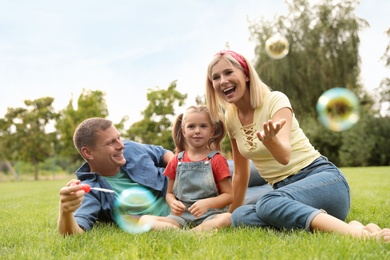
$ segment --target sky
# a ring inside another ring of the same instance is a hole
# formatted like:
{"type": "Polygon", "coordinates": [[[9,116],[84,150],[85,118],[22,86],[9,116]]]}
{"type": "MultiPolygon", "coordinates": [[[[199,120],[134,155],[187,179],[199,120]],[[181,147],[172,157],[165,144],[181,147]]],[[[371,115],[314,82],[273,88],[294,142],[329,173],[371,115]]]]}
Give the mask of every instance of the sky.
{"type": "MultiPolygon", "coordinates": [[[[0,0],[0,117],[4,117],[8,107],[25,107],[23,101],[49,96],[54,98],[54,108],[58,111],[64,109],[72,98],[76,101],[83,89],[90,90],[99,90],[104,91],[110,118],[116,124],[124,115],[129,117],[128,125],[141,119],[141,113],[148,105],[146,94],[149,89],[159,88],[165,89],[175,80],[179,92],[188,94],[186,105],[194,105],[196,96],[203,96],[207,64],[214,54],[225,47],[228,42],[230,48],[253,60],[255,43],[250,40],[248,20],[253,21],[262,17],[270,20],[276,16],[287,14],[287,7],[284,0],[261,1],[257,0],[146,0],[142,1],[126,0],[105,1],[99,0],[34,0],[0,0]]],[[[360,53],[362,61],[361,70],[361,80],[365,87],[370,91],[379,86],[380,81],[390,75],[380,58],[384,53],[389,40],[385,32],[390,26],[390,0],[362,0],[355,15],[368,21],[371,26],[360,33],[361,44],[360,53]]]]}

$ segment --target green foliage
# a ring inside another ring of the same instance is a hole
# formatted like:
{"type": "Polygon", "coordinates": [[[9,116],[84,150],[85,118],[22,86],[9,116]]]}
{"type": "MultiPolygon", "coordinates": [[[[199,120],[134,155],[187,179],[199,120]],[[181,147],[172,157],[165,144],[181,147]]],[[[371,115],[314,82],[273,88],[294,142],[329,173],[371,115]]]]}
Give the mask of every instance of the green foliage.
{"type": "Polygon", "coordinates": [[[99,90],[94,91],[84,89],[77,100],[77,107],[73,107],[73,97],[69,102],[67,107],[61,111],[58,120],[56,121],[57,137],[56,150],[58,155],[68,157],[73,162],[81,161],[81,157],[75,148],[73,142],[73,134],[78,125],[84,120],[91,117],[101,117],[106,118],[108,115],[108,111],[105,99],[105,93],[99,90]]]}
{"type": "MultiPolygon", "coordinates": [[[[364,89],[359,80],[360,68],[359,46],[360,42],[359,32],[368,26],[368,22],[355,16],[355,10],[360,1],[355,0],[341,1],[323,0],[313,4],[307,0],[287,1],[289,13],[285,16],[275,17],[273,21],[267,21],[263,19],[253,24],[250,28],[252,36],[257,41],[255,67],[263,81],[269,85],[273,90],[278,90],[286,94],[290,99],[292,106],[304,132],[309,138],[314,147],[336,164],[344,166],[389,165],[388,154],[388,145],[385,140],[390,130],[388,123],[388,117],[379,117],[379,108],[375,108],[373,98],[364,89]],[[341,133],[332,132],[321,125],[317,119],[316,104],[318,99],[324,91],[336,87],[346,87],[356,93],[360,99],[361,120],[350,129],[341,133]],[[271,59],[265,52],[265,43],[267,39],[276,33],[281,33],[289,40],[290,46],[288,55],[282,59],[278,60],[271,59]]],[[[389,80],[385,79],[378,90],[382,102],[389,102],[389,80]]],[[[389,45],[383,58],[389,64],[389,45]]]]}
{"type": "Polygon", "coordinates": [[[258,42],[256,49],[257,59],[255,67],[264,82],[268,84],[272,89],[284,92],[290,98],[295,114],[314,117],[316,103],[319,97],[325,90],[336,87],[346,87],[360,94],[363,90],[358,79],[360,71],[360,59],[358,54],[359,42],[359,30],[367,26],[367,22],[356,17],[354,11],[359,1],[340,1],[324,0],[317,4],[311,6],[308,0],[296,0],[287,2],[289,11],[288,16],[281,16],[271,22],[263,20],[259,23],[254,24],[250,27],[252,35],[258,42]],[[274,60],[267,56],[264,48],[266,40],[275,33],[280,33],[286,36],[290,44],[289,54],[281,60],[274,60]]]}
{"type": "Polygon", "coordinates": [[[222,152],[224,156],[228,159],[233,159],[232,156],[232,149],[230,139],[228,133],[223,140],[222,143],[222,152]]]}
{"type": "MultiPolygon", "coordinates": [[[[59,190],[68,181],[62,180],[54,181],[24,182],[0,182],[0,214],[2,218],[0,225],[0,259],[12,259],[219,259],[390,259],[390,244],[378,243],[374,241],[363,241],[344,236],[317,232],[313,233],[302,231],[285,232],[270,229],[244,228],[227,228],[214,233],[208,233],[197,235],[186,232],[170,231],[159,231],[149,232],[137,235],[126,233],[117,227],[112,225],[101,223],[95,226],[93,230],[82,235],[64,237],[58,234],[56,228],[58,213],[59,190]]],[[[365,223],[373,222],[378,224],[382,227],[389,227],[388,209],[390,202],[388,195],[388,188],[390,184],[389,167],[363,167],[361,168],[342,168],[350,184],[352,205],[347,221],[356,219],[365,223]]]]}
{"type": "Polygon", "coordinates": [[[26,106],[25,108],[8,108],[5,118],[1,120],[1,134],[0,145],[3,149],[2,157],[8,160],[19,160],[31,163],[35,168],[34,173],[35,179],[38,180],[39,163],[44,161],[45,159],[53,154],[53,145],[55,138],[55,133],[46,133],[46,128],[51,121],[56,119],[58,116],[54,111],[52,104],[55,98],[50,97],[44,97],[34,100],[25,100],[24,102],[26,106]],[[6,148],[8,152],[4,152],[6,148]]]}
{"type": "Polygon", "coordinates": [[[339,150],[342,143],[342,138],[341,133],[331,131],[327,129],[318,122],[315,118],[308,117],[299,120],[300,124],[306,135],[309,139],[311,144],[323,155],[325,156],[336,165],[340,165],[339,158],[339,150]]]}
{"type": "Polygon", "coordinates": [[[149,144],[153,144],[160,145],[167,149],[174,150],[174,145],[171,133],[171,128],[175,113],[175,108],[183,106],[184,102],[187,97],[187,94],[182,94],[176,90],[176,83],[174,80],[167,89],[161,89],[157,87],[154,89],[148,89],[147,98],[149,104],[142,114],[145,118],[131,125],[131,126],[126,133],[126,137],[138,142],[149,144]]]}
{"type": "MultiPolygon", "coordinates": [[[[72,164],[69,159],[62,158],[56,157],[50,157],[39,164],[39,175],[38,180],[43,180],[47,179],[60,177],[61,178],[65,175],[73,174],[80,164],[72,164]]],[[[34,167],[31,163],[20,161],[13,161],[12,164],[14,170],[18,173],[17,176],[13,175],[8,168],[4,163],[0,163],[0,181],[11,181],[9,180],[18,181],[33,180],[34,167]]]]}
{"type": "MultiPolygon", "coordinates": [[[[390,117],[390,78],[388,77],[381,81],[380,86],[374,91],[378,94],[378,98],[380,102],[378,110],[382,110],[381,111],[384,116],[390,117]]],[[[384,54],[381,59],[385,62],[385,66],[390,69],[390,27],[387,31],[388,39],[389,37],[389,42],[387,46],[384,54]]]]}
{"type": "Polygon", "coordinates": [[[352,128],[350,130],[343,133],[343,142],[340,148],[340,160],[342,166],[355,166],[378,165],[390,165],[390,121],[390,117],[379,117],[365,116],[352,128]]]}
{"type": "MultiPolygon", "coordinates": [[[[289,13],[285,16],[276,17],[273,21],[259,20],[250,26],[252,37],[257,43],[255,67],[263,81],[275,90],[279,90],[287,94],[304,131],[315,147],[337,165],[346,166],[373,165],[390,165],[389,154],[390,113],[388,107],[390,103],[390,79],[386,77],[376,91],[379,104],[375,108],[373,98],[365,92],[358,79],[360,71],[360,58],[358,52],[360,41],[358,33],[368,25],[366,21],[355,16],[355,10],[359,2],[355,0],[340,1],[322,0],[313,5],[307,0],[287,1],[289,13]],[[339,133],[331,132],[317,122],[315,106],[319,96],[326,90],[338,86],[346,87],[357,93],[361,101],[361,120],[349,130],[339,133]],[[278,32],[285,35],[291,44],[289,54],[281,60],[273,60],[266,55],[264,48],[266,39],[278,32]]],[[[35,100],[25,100],[26,107],[9,108],[4,118],[0,118],[0,161],[3,168],[17,176],[10,163],[21,159],[31,164],[37,177],[40,163],[51,157],[55,157],[56,165],[69,172],[73,172],[82,159],[74,147],[72,138],[74,130],[80,122],[89,117],[108,117],[108,111],[104,93],[98,90],[94,91],[84,89],[75,106],[72,98],[66,107],[57,114],[52,108],[53,98],[45,97],[35,100]],[[48,127],[55,121],[56,132],[47,133],[48,127]]],[[[115,125],[122,135],[139,142],[161,145],[169,149],[174,149],[171,133],[171,125],[174,119],[176,109],[184,104],[187,95],[177,92],[175,80],[167,89],[149,89],[147,94],[148,106],[142,113],[143,119],[135,123],[125,131],[124,123],[129,119],[125,115],[120,122],[115,125]]],[[[229,157],[231,149],[229,139],[225,137],[223,144],[223,152],[229,157]]],[[[390,63],[390,43],[382,58],[387,68],[390,63]]],[[[204,103],[204,96],[198,96],[194,102],[198,104],[204,103]]],[[[387,32],[390,37],[390,28],[387,32]]]]}
{"type": "Polygon", "coordinates": [[[333,132],[318,123],[316,119],[312,118],[306,118],[301,120],[301,126],[304,130],[312,145],[330,160],[337,165],[342,167],[351,166],[382,166],[390,165],[390,156],[389,152],[390,142],[390,117],[379,117],[362,113],[362,118],[353,126],[349,129],[342,132],[333,132]]]}

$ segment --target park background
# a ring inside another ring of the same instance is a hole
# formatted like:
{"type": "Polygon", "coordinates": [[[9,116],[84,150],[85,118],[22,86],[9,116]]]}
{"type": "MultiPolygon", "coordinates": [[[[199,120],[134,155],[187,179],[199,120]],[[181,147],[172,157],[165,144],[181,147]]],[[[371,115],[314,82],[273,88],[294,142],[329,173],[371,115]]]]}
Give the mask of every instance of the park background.
{"type": "MultiPolygon", "coordinates": [[[[288,95],[301,126],[315,147],[323,154],[339,166],[390,166],[390,133],[389,94],[390,86],[388,72],[390,62],[388,1],[330,1],[214,1],[210,3],[206,1],[119,1],[114,4],[106,1],[37,1],[33,4],[28,1],[0,1],[2,9],[9,11],[0,13],[1,42],[0,83],[3,93],[0,97],[0,112],[4,113],[0,121],[0,180],[19,180],[25,178],[58,178],[66,174],[72,175],[82,161],[72,143],[72,135],[75,128],[85,118],[99,116],[111,119],[126,138],[145,143],[159,144],[173,150],[170,131],[173,118],[187,106],[197,103],[204,103],[204,86],[207,63],[216,51],[232,48],[250,59],[261,77],[273,90],[280,90],[288,95]],[[355,92],[360,99],[360,120],[350,129],[340,132],[330,131],[318,122],[315,106],[320,94],[333,87],[345,87],[355,92]],[[273,60],[264,53],[265,41],[277,32],[286,36],[290,43],[289,54],[283,59],[273,60]]],[[[229,155],[229,141],[225,139],[224,153],[229,155]]]]}
{"type": "MultiPolygon", "coordinates": [[[[383,227],[389,227],[389,174],[390,170],[389,75],[390,2],[385,0],[359,1],[251,0],[235,1],[231,0],[101,1],[0,0],[0,259],[313,259],[390,259],[390,244],[361,240],[329,233],[309,233],[304,231],[282,232],[272,229],[228,228],[215,233],[198,236],[185,232],[166,231],[129,234],[114,225],[97,224],[93,230],[81,236],[60,236],[56,229],[59,190],[73,175],[82,160],[73,147],[71,137],[77,124],[87,117],[100,116],[112,119],[125,138],[173,147],[169,129],[173,117],[189,105],[204,102],[204,83],[207,63],[214,53],[228,47],[243,54],[252,61],[263,80],[275,90],[281,90],[289,96],[302,127],[316,147],[339,166],[345,175],[351,188],[351,210],[346,221],[356,219],[364,223],[374,222],[383,227]],[[323,91],[340,86],[347,87],[360,97],[361,119],[351,128],[342,132],[330,131],[318,122],[314,105],[323,91]],[[272,60],[264,53],[264,41],[276,32],[284,33],[290,42],[290,53],[282,60],[272,60]]],[[[223,149],[228,153],[229,145],[226,141],[223,149]]]]}

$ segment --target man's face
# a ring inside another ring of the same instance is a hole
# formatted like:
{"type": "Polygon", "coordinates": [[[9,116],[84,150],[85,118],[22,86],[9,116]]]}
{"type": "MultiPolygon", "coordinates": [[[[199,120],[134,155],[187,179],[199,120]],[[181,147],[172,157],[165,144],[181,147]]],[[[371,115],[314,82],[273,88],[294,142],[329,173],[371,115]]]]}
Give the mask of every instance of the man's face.
{"type": "Polygon", "coordinates": [[[126,160],[123,156],[123,152],[124,146],[119,133],[115,126],[112,126],[107,129],[98,131],[97,134],[98,137],[94,148],[89,148],[90,157],[88,161],[91,167],[91,171],[98,172],[102,175],[114,175],[119,172],[119,168],[125,164],[126,160]]]}

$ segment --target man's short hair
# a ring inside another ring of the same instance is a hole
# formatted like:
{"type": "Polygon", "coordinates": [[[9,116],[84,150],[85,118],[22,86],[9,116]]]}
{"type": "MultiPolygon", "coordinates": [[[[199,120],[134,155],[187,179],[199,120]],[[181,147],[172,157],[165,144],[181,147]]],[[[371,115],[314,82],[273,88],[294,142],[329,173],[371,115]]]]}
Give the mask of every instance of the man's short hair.
{"type": "Polygon", "coordinates": [[[80,152],[82,147],[88,147],[92,148],[95,146],[97,139],[97,132],[100,130],[105,130],[112,126],[112,121],[102,118],[95,117],[93,118],[89,118],[85,120],[81,123],[79,125],[76,129],[73,136],[73,141],[76,149],[80,152]]]}

